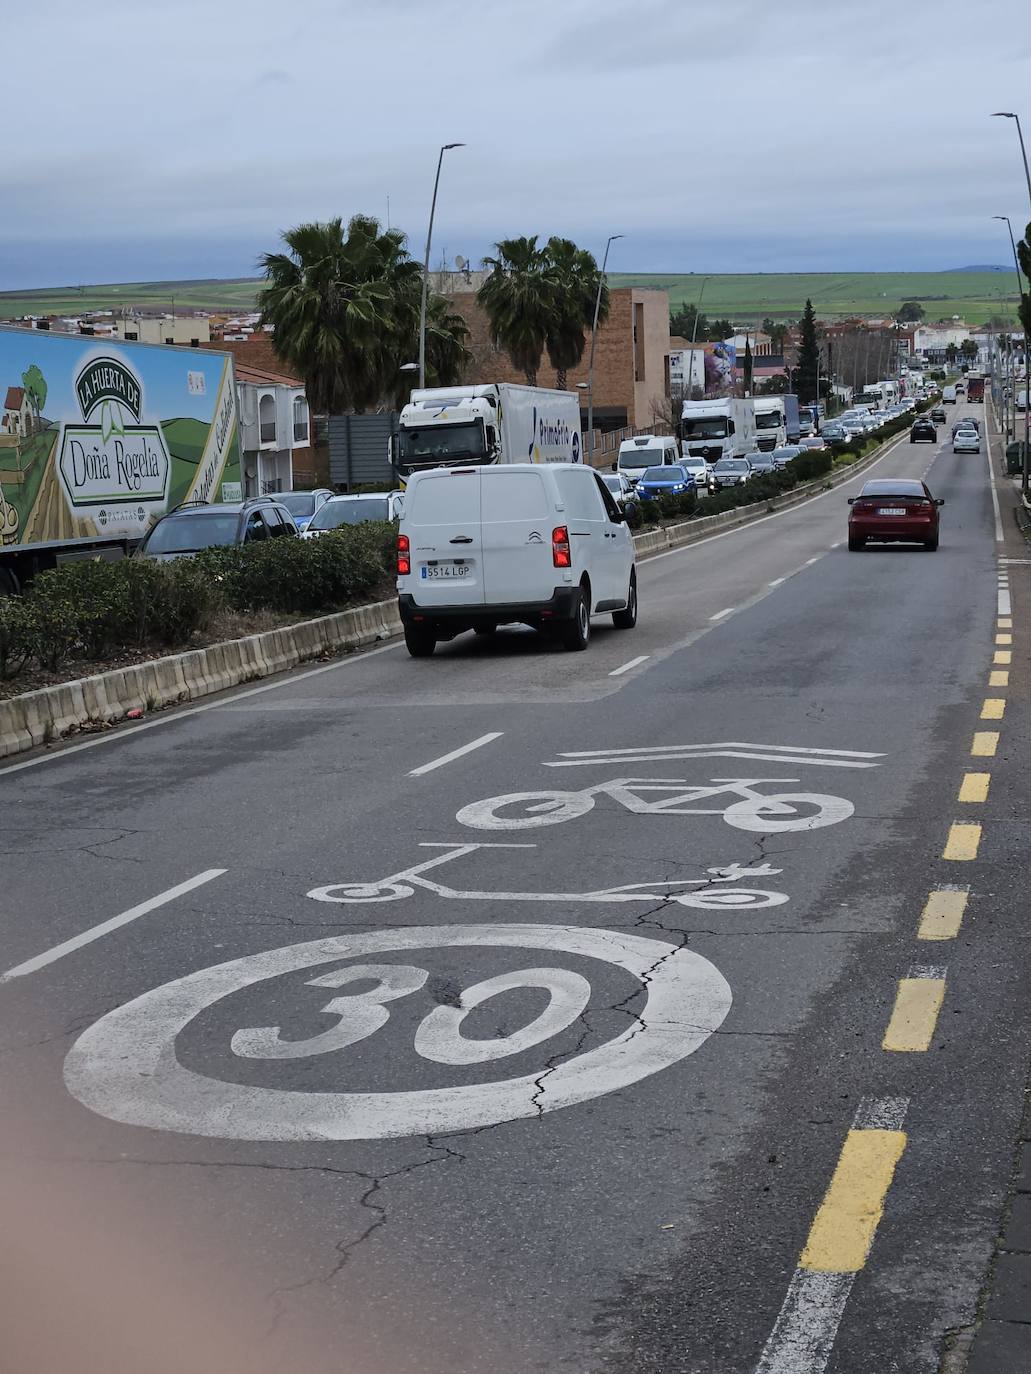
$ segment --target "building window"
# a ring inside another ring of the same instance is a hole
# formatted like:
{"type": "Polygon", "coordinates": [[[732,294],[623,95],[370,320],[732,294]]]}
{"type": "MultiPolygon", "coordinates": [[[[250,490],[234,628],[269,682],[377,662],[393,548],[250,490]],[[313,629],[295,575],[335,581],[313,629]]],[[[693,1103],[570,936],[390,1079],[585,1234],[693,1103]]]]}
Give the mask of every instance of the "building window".
{"type": "Polygon", "coordinates": [[[293,406],[293,436],[295,443],[307,444],[309,440],[309,418],[307,402],[304,397],[299,396],[294,399],[293,406]]]}
{"type": "Polygon", "coordinates": [[[266,393],[259,398],[259,434],[261,443],[276,443],[276,425],[275,402],[273,395],[266,393]]]}
{"type": "Polygon", "coordinates": [[[634,303],[634,342],[635,364],[635,380],[639,382],[646,380],[644,307],[643,303],[634,303]]]}

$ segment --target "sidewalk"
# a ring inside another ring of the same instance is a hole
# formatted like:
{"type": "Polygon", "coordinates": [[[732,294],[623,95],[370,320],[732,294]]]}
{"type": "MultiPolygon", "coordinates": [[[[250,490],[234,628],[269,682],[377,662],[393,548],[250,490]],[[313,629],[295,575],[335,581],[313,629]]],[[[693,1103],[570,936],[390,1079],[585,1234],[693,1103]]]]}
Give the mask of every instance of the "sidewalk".
{"type": "MultiPolygon", "coordinates": [[[[964,1332],[943,1362],[942,1371],[958,1374],[1031,1374],[1031,1096],[1027,1096],[1025,1112],[1014,1151],[1014,1171],[1000,1221],[995,1247],[978,1302],[978,1320],[973,1330],[964,1332]]],[[[1003,538],[998,554],[1004,568],[1031,562],[1031,545],[1021,530],[1031,519],[1023,508],[1020,480],[1005,476],[1004,448],[993,413],[991,417],[992,466],[998,492],[1003,538]]],[[[1014,632],[1017,628],[1017,617],[1027,614],[1027,591],[1031,577],[1014,578],[1017,594],[1014,606],[1014,632]]]]}

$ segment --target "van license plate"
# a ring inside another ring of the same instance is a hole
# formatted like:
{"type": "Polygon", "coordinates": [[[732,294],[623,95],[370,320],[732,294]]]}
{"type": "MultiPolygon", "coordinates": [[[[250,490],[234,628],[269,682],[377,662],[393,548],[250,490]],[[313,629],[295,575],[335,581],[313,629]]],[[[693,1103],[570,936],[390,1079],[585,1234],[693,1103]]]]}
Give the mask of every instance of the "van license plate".
{"type": "Polygon", "coordinates": [[[469,574],[470,565],[466,563],[448,562],[441,562],[422,566],[421,579],[430,580],[445,578],[464,578],[469,574]]]}

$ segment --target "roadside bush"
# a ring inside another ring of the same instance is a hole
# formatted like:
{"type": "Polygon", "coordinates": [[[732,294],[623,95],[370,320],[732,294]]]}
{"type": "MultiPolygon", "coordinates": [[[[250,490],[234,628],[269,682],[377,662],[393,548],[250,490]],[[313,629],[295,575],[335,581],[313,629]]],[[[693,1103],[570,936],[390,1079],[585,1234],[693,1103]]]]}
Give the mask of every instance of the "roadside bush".
{"type": "Polygon", "coordinates": [[[99,560],[83,560],[67,563],[41,574],[34,580],[28,595],[44,642],[41,653],[48,665],[56,658],[59,662],[72,647],[80,646],[86,655],[93,658],[100,657],[113,646],[122,642],[127,610],[125,586],[116,575],[116,564],[99,560]]]}
{"type": "Polygon", "coordinates": [[[1,596],[0,601],[0,681],[17,675],[34,652],[35,644],[32,616],[21,598],[13,596],[1,596]]]}
{"type": "MultiPolygon", "coordinates": [[[[206,631],[225,604],[219,585],[191,559],[179,559],[160,566],[162,574],[150,617],[148,638],[155,639],[167,647],[188,642],[192,635],[206,631]]],[[[124,568],[130,580],[134,575],[127,570],[138,560],[129,560],[115,567],[124,568]]]]}
{"type": "Polygon", "coordinates": [[[803,482],[813,480],[828,473],[832,470],[834,463],[833,454],[825,450],[807,450],[789,461],[787,468],[796,482],[803,482]]]}

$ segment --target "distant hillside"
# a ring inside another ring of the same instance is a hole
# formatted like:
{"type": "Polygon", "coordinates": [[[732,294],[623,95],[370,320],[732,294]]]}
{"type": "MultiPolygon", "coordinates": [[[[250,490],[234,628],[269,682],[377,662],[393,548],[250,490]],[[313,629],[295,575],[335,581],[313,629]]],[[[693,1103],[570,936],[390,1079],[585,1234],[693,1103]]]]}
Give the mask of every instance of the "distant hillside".
{"type": "Polygon", "coordinates": [[[946,270],[951,273],[1003,273],[1011,270],[1009,267],[997,265],[974,265],[948,269],[946,270]]]}

